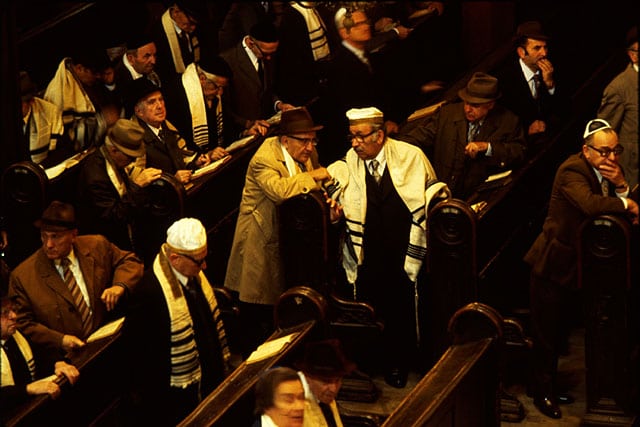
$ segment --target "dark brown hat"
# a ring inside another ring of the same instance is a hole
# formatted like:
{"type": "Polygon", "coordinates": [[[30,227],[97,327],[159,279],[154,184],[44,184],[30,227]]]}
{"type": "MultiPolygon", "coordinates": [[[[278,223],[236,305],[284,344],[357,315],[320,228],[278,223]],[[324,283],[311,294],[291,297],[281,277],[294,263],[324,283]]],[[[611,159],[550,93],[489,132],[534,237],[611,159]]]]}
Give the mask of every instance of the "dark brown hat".
{"type": "Polygon", "coordinates": [[[137,158],[145,154],[145,147],[143,141],[144,131],[141,126],[133,121],[126,119],[118,119],[114,125],[108,130],[106,137],[106,141],[111,143],[119,150],[128,156],[137,158]]]}
{"type": "Polygon", "coordinates": [[[470,103],[480,104],[490,102],[498,99],[501,95],[498,88],[498,79],[486,73],[479,72],[475,72],[464,89],[459,90],[458,94],[461,99],[470,103]]]}
{"type": "Polygon", "coordinates": [[[315,125],[309,113],[305,107],[300,107],[288,110],[282,112],[279,128],[279,133],[283,135],[290,134],[310,132],[319,130],[324,127],[321,125],[315,125]]]}
{"type": "Polygon", "coordinates": [[[522,23],[517,27],[516,34],[516,38],[529,38],[537,40],[549,40],[550,38],[543,30],[541,23],[537,21],[528,21],[522,23]]]}
{"type": "Polygon", "coordinates": [[[41,218],[35,222],[35,226],[41,229],[41,231],[64,231],[76,229],[77,227],[74,208],[71,204],[65,203],[58,201],[52,201],[50,205],[43,211],[41,218]]]}
{"type": "Polygon", "coordinates": [[[347,359],[342,350],[339,340],[335,339],[322,340],[324,341],[311,342],[306,346],[303,360],[295,365],[298,369],[309,375],[324,378],[331,378],[342,377],[352,372],[356,369],[356,365],[347,359]]]}
{"type": "Polygon", "coordinates": [[[33,98],[37,91],[36,86],[26,71],[21,71],[19,74],[19,84],[21,100],[26,102],[33,98]]]}

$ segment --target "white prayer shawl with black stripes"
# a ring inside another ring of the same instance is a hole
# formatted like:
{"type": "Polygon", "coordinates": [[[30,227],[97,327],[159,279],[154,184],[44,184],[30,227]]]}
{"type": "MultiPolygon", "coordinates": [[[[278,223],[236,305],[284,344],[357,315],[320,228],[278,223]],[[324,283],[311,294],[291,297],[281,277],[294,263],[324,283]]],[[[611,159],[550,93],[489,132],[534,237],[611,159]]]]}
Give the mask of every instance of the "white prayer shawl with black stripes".
{"type": "Polygon", "coordinates": [[[64,130],[61,111],[55,104],[40,98],[35,97],[31,106],[31,124],[28,129],[29,133],[28,137],[29,143],[29,148],[31,160],[36,163],[40,163],[46,159],[48,152],[56,149],[57,141],[62,135],[64,130]]]}
{"type": "MultiPolygon", "coordinates": [[[[182,82],[188,102],[192,121],[193,137],[195,144],[199,147],[205,147],[209,142],[209,132],[206,113],[204,96],[196,65],[192,62],[186,69],[181,78],[182,82]]],[[[216,117],[222,116],[222,104],[219,98],[216,108],[216,117]]]]}
{"type": "Polygon", "coordinates": [[[304,18],[307,28],[312,51],[315,61],[327,59],[330,55],[330,51],[327,36],[327,32],[324,24],[314,7],[306,5],[308,2],[296,2],[294,1],[290,3],[293,9],[297,10],[304,18]]]}
{"type": "MultiPolygon", "coordinates": [[[[164,33],[166,34],[170,50],[176,73],[183,74],[188,64],[184,64],[184,63],[176,29],[176,25],[170,15],[170,9],[167,9],[162,15],[161,20],[164,33]]],[[[189,35],[193,52],[194,62],[197,63],[200,58],[199,45],[195,35],[189,35]]]]}
{"type": "MultiPolygon", "coordinates": [[[[411,281],[415,284],[426,253],[427,247],[426,228],[427,208],[431,199],[436,196],[447,198],[450,194],[446,184],[438,181],[432,165],[420,149],[404,142],[387,137],[384,147],[387,165],[394,187],[412,215],[412,222],[410,230],[409,243],[405,257],[404,269],[411,281]]],[[[366,166],[364,161],[359,158],[354,150],[350,148],[345,158],[328,166],[328,170],[334,180],[334,184],[328,189],[330,196],[342,204],[347,228],[345,241],[343,247],[343,266],[346,272],[348,281],[354,286],[354,297],[358,296],[355,288],[358,266],[362,265],[365,255],[363,251],[363,240],[365,225],[367,201],[366,196],[366,166]]]]}
{"type": "MultiPolygon", "coordinates": [[[[182,288],[172,270],[166,255],[166,243],[155,259],[153,265],[153,271],[161,286],[168,307],[171,324],[171,364],[170,387],[184,388],[201,381],[201,367],[195,339],[192,320],[182,288]]],[[[224,328],[213,289],[203,272],[201,270],[199,277],[202,290],[212,312],[222,350],[223,361],[227,364],[230,358],[230,352],[227,343],[224,328]]]]}
{"type": "MultiPolygon", "coordinates": [[[[27,364],[32,381],[35,380],[35,363],[30,345],[17,329],[13,336],[13,337],[19,349],[27,364]]],[[[14,379],[9,360],[4,348],[0,346],[0,368],[1,372],[0,383],[2,387],[15,385],[14,379]]]]}

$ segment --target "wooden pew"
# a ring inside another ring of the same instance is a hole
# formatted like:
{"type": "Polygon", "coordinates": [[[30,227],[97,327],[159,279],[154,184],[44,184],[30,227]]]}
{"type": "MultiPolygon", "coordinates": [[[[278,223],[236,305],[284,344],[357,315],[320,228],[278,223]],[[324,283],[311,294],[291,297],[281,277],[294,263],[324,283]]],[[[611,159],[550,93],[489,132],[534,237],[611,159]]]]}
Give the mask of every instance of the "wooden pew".
{"type": "Polygon", "coordinates": [[[254,418],[253,413],[254,397],[252,393],[253,388],[261,373],[276,365],[285,365],[299,355],[303,345],[306,340],[324,336],[324,317],[327,311],[326,302],[322,296],[310,288],[294,288],[283,294],[276,306],[274,312],[277,330],[267,341],[271,341],[295,333],[295,338],[287,345],[274,355],[252,363],[243,362],[208,396],[202,401],[199,406],[178,425],[182,427],[200,427],[218,425],[251,425],[254,418]]]}
{"type": "Polygon", "coordinates": [[[628,220],[616,216],[602,215],[585,221],[580,230],[580,244],[578,254],[578,283],[584,291],[585,311],[585,356],[587,391],[587,410],[581,424],[587,426],[621,425],[631,426],[638,422],[638,397],[636,393],[636,402],[631,401],[640,386],[638,355],[634,356],[640,343],[637,336],[639,331],[637,309],[639,295],[637,289],[633,290],[632,283],[637,283],[637,277],[632,277],[632,253],[637,250],[637,241],[632,245],[632,231],[628,220]]]}
{"type": "Polygon", "coordinates": [[[424,377],[382,424],[385,427],[428,426],[500,426],[498,401],[499,393],[499,365],[501,350],[502,328],[502,319],[498,312],[489,306],[479,303],[471,303],[455,312],[449,323],[449,331],[452,336],[452,344],[436,364],[424,377]]]}

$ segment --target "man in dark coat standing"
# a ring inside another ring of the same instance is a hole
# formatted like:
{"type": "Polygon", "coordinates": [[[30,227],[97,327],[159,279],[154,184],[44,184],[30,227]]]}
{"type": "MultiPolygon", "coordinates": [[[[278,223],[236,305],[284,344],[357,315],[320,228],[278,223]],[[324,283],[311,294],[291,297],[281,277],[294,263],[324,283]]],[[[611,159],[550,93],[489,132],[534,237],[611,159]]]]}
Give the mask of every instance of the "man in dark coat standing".
{"type": "Polygon", "coordinates": [[[576,265],[578,228],[588,218],[604,214],[628,214],[634,223],[638,224],[638,204],[628,197],[629,188],[618,162],[622,149],[616,133],[607,122],[596,118],[588,123],[584,133],[584,144],[580,153],[572,155],[559,167],[554,180],[547,216],[541,233],[523,259],[531,265],[530,297],[533,344],[533,383],[534,403],[541,412],[551,418],[561,418],[562,414],[558,406],[559,402],[571,402],[572,398],[557,389],[556,379],[559,349],[568,337],[567,314],[576,288],[576,265]]]}

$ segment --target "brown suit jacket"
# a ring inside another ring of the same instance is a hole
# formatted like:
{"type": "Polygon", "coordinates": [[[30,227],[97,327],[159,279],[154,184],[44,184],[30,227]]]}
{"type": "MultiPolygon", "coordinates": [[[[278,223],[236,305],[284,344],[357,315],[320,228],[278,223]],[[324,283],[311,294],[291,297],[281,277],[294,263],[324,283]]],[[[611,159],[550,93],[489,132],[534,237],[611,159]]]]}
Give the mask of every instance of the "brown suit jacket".
{"type": "MultiPolygon", "coordinates": [[[[61,350],[62,335],[73,335],[83,339],[81,316],[76,309],[70,292],[54,265],[46,256],[41,248],[15,268],[10,277],[9,294],[15,296],[18,308],[18,326],[21,332],[29,338],[33,344],[40,346],[44,349],[61,350]]],[[[100,235],[78,236],[74,246],[74,252],[79,262],[89,292],[92,311],[93,331],[109,320],[106,307],[100,298],[103,291],[116,283],[122,283],[131,291],[143,275],[143,264],[134,253],[121,250],[100,235]]]]}
{"type": "MultiPolygon", "coordinates": [[[[577,267],[576,262],[579,226],[586,220],[592,217],[604,214],[622,214],[626,212],[623,201],[617,197],[603,196],[601,187],[594,170],[581,153],[570,156],[559,168],[554,180],[547,216],[543,225],[543,230],[525,256],[524,260],[531,265],[533,274],[564,286],[574,286],[577,267]]],[[[613,194],[612,188],[609,194],[613,194]]]]}

